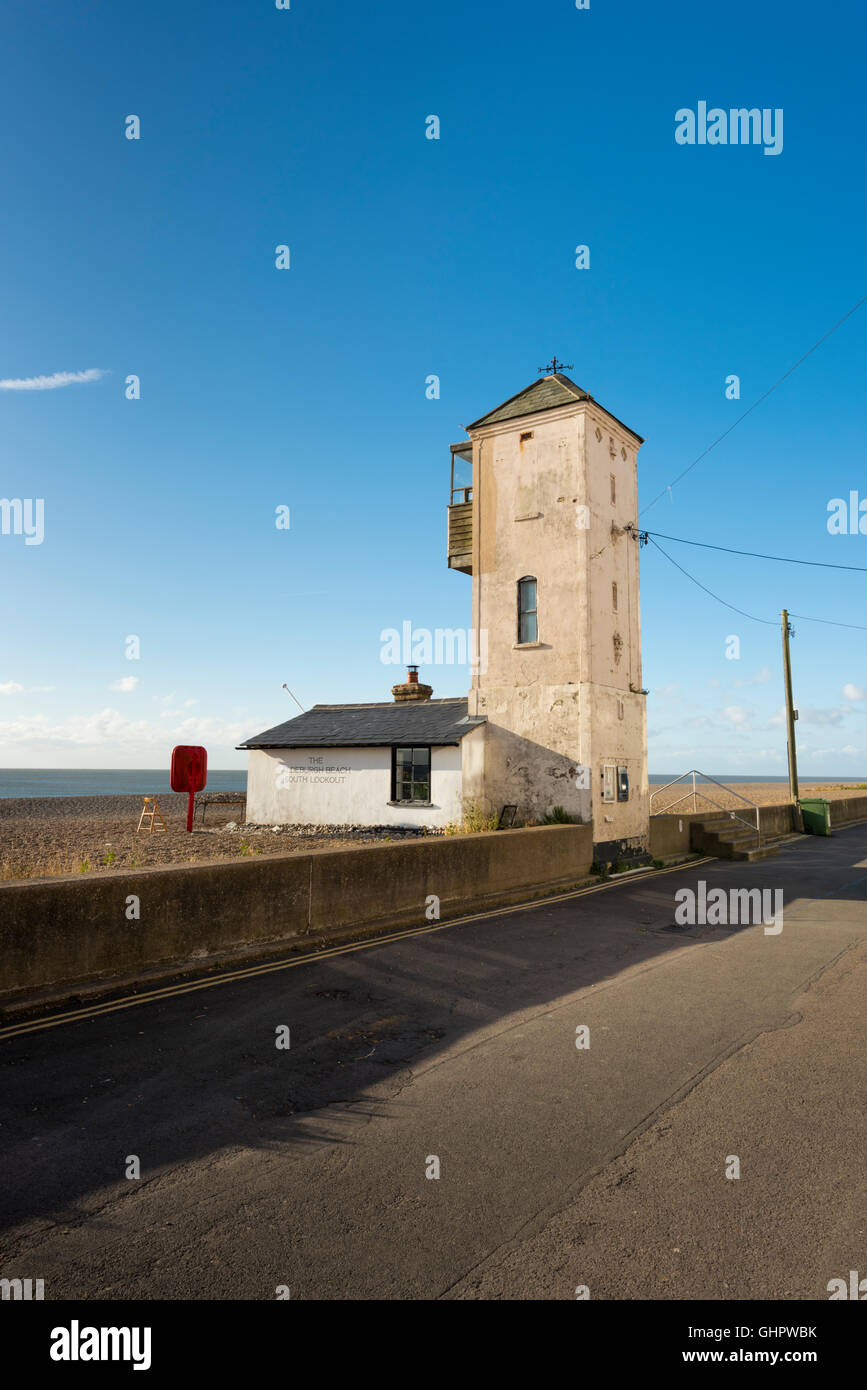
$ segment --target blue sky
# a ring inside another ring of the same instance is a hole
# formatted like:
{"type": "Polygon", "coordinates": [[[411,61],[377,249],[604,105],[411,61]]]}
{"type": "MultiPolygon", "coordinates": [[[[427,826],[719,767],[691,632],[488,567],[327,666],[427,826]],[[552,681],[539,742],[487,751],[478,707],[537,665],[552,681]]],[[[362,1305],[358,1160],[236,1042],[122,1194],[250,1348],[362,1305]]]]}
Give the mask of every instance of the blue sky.
{"type": "MultiPolygon", "coordinates": [[[[234,743],[294,713],[284,680],[304,704],[385,698],[399,671],[380,662],[382,629],[468,627],[471,582],[444,565],[449,446],[468,422],[527,385],[553,353],[575,365],[569,375],[647,440],[638,458],[643,507],[865,294],[862,70],[866,24],[853,5],[646,5],[563,1],[419,5],[294,0],[286,12],[266,0],[37,7],[11,0],[0,19],[2,151],[0,378],[5,382],[97,369],[100,378],[50,389],[0,388],[1,496],[46,499],[43,544],[0,534],[0,766],[166,766],[174,742],[205,742],[212,768],[244,765],[234,743]],[[783,109],[784,149],[676,144],[675,112],[699,105],[783,109]],[[590,270],[575,269],[575,245],[590,245],[590,270]],[[127,375],[141,377],[141,400],[124,399],[127,375]],[[140,116],[141,140],[124,138],[127,115],[140,116]],[[290,246],[291,269],[274,268],[277,245],[290,246]],[[425,139],[427,115],[440,117],[440,140],[425,139]],[[728,375],[740,376],[740,400],[725,399],[728,375]],[[290,507],[290,530],[275,528],[277,506],[290,507]],[[140,660],[124,658],[129,635],[140,638],[140,660]],[[441,379],[440,399],[425,396],[429,374],[441,379]]],[[[706,586],[769,624],[750,622],[712,601],[650,547],[642,551],[643,648],[652,771],[785,772],[779,610],[867,626],[866,575],[773,564],[661,543],[706,586]]],[[[844,565],[867,565],[867,538],[828,534],[828,501],[867,489],[863,453],[866,304],[640,521],[669,535],[844,565]]],[[[803,772],[867,774],[867,633],[797,620],[793,659],[803,772]]],[[[465,693],[467,668],[443,666],[425,671],[439,696],[465,693]]]]}

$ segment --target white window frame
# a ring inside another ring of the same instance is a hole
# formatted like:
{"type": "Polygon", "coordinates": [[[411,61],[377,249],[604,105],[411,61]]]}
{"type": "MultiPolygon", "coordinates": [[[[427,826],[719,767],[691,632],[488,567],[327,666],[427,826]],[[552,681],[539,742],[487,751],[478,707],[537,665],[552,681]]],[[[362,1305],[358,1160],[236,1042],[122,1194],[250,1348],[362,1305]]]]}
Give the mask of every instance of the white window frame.
{"type": "Polygon", "coordinates": [[[614,803],[616,800],[617,782],[617,765],[613,764],[602,764],[602,799],[603,803],[614,803]]]}

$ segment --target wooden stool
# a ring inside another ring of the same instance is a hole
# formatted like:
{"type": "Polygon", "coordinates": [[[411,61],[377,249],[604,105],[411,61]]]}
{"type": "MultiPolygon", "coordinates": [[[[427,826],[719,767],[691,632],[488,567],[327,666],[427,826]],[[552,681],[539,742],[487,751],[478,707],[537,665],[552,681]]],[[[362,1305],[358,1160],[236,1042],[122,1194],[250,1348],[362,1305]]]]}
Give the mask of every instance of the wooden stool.
{"type": "Polygon", "coordinates": [[[155,797],[143,796],[143,807],[138,825],[137,832],[141,830],[147,818],[147,824],[146,828],[150,831],[167,831],[167,827],[155,797]],[[155,823],[158,819],[159,824],[155,823]]]}

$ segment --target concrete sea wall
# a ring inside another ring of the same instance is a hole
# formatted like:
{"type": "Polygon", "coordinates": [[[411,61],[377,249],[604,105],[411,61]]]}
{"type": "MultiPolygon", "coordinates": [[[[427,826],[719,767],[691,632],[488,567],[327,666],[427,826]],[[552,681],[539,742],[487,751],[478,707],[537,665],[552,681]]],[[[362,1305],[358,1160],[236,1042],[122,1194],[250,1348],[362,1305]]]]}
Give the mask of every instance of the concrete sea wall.
{"type": "Polygon", "coordinates": [[[593,857],[591,826],[557,825],[493,833],[435,838],[271,858],[26,881],[0,885],[0,999],[7,1001],[34,991],[62,992],[75,985],[131,976],[173,965],[177,967],[327,939],[336,934],[374,934],[389,928],[424,924],[431,896],[438,899],[441,918],[531,898],[572,886],[588,873],[593,857]]]}
{"type": "MultiPolygon", "coordinates": [[[[60,997],[94,984],[299,947],[303,949],[341,937],[350,939],[433,921],[430,899],[436,897],[440,919],[539,897],[571,887],[587,876],[594,855],[591,825],[557,825],[474,835],[460,835],[274,857],[16,882],[0,885],[0,1004],[37,996],[60,997]]],[[[651,817],[650,842],[652,855],[663,860],[691,853],[692,826],[709,818],[707,811],[651,817]]],[[[867,796],[852,796],[832,801],[831,830],[867,819],[867,796]]],[[[792,804],[762,807],[762,834],[774,837],[797,829],[792,804]]]]}

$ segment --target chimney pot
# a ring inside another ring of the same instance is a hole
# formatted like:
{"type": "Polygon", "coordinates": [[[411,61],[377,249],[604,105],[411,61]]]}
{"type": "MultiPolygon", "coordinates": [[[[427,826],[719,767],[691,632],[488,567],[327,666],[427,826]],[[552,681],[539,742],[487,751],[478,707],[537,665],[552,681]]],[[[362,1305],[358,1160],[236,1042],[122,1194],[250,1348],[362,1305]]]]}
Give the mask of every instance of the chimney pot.
{"type": "Polygon", "coordinates": [[[418,681],[418,666],[408,666],[406,682],[392,686],[392,694],[395,702],[419,702],[431,699],[433,692],[432,687],[418,681]]]}

